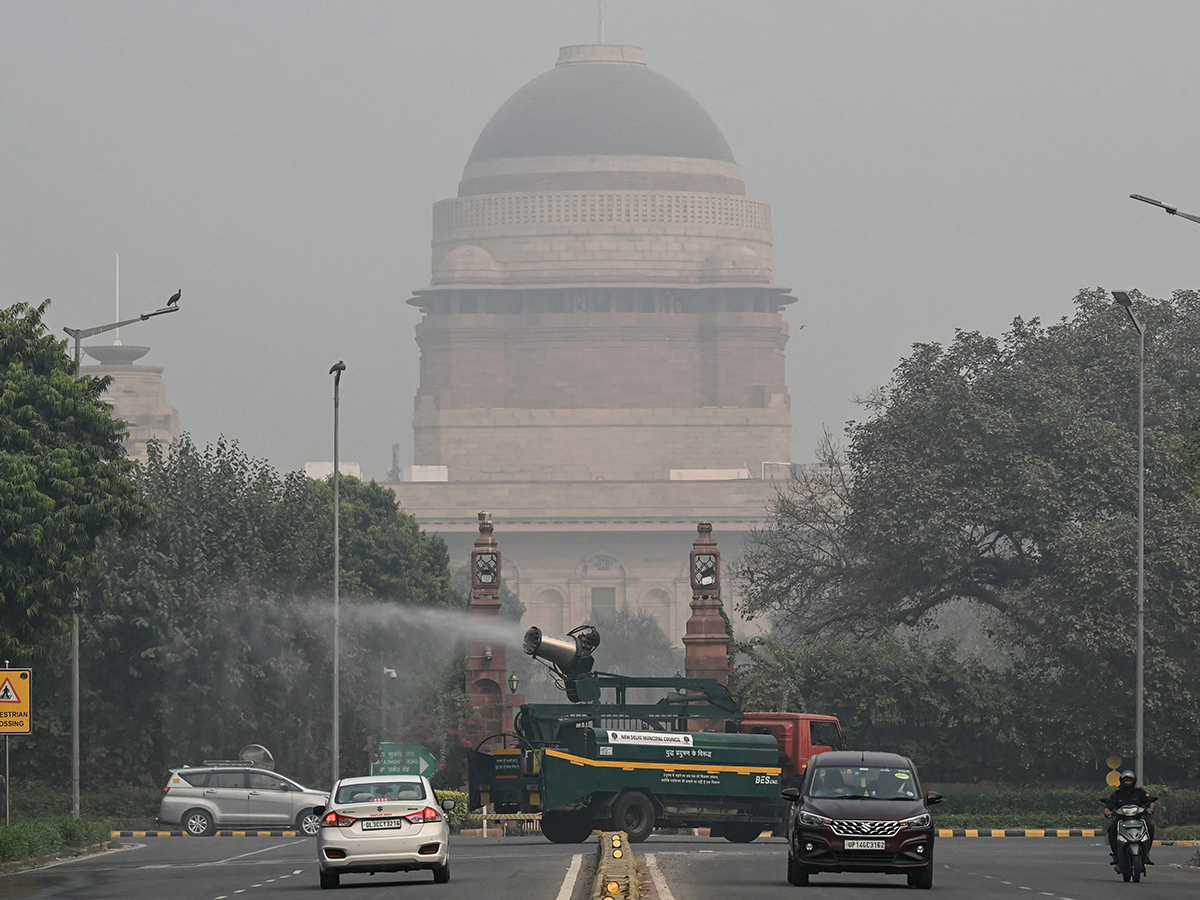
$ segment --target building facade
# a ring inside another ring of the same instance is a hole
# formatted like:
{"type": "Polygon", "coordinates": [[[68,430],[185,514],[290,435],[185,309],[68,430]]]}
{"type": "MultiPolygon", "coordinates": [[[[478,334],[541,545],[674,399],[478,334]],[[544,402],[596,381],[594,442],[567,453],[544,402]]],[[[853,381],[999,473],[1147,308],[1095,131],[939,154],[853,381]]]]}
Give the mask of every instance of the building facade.
{"type": "Polygon", "coordinates": [[[488,122],[470,155],[456,197],[434,204],[431,281],[408,301],[424,313],[416,334],[421,356],[420,382],[414,406],[414,464],[393,487],[400,503],[429,529],[446,535],[457,561],[466,558],[479,509],[489,509],[505,538],[506,580],[526,604],[528,622],[558,632],[624,606],[653,613],[676,642],[682,638],[692,598],[686,562],[697,521],[711,520],[728,552],[753,524],[762,520],[776,477],[786,477],[791,454],[789,396],[784,380],[785,306],[795,300],[773,281],[770,207],[748,196],[729,146],[713,120],[682,88],[646,66],[640,48],[603,44],[564,47],[555,67],[516,92],[488,122]]]}
{"type": "Polygon", "coordinates": [[[99,365],[80,365],[79,374],[97,377],[111,376],[112,381],[103,399],[112,406],[114,417],[126,422],[127,434],[124,444],[128,456],[144,464],[148,461],[148,445],[151,440],[158,440],[166,450],[181,434],[180,419],[177,410],[166,401],[162,367],[137,364],[138,360],[150,351],[150,347],[114,344],[84,347],[85,353],[97,361],[99,365]]]}

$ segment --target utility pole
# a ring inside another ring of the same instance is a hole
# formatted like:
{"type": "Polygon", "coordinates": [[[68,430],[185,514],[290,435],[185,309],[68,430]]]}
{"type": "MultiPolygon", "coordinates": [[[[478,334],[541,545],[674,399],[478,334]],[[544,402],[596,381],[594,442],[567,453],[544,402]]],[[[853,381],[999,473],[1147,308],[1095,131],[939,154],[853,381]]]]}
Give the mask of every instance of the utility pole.
{"type": "Polygon", "coordinates": [[[339,599],[340,553],[339,528],[340,508],[339,485],[340,481],[338,436],[339,414],[339,390],[341,373],[346,369],[344,362],[340,360],[329,370],[334,376],[333,480],[334,527],[333,532],[333,600],[334,622],[333,647],[333,712],[332,735],[332,784],[336,783],[340,776],[339,744],[340,686],[339,643],[340,639],[340,604],[339,599]]]}
{"type": "MultiPolygon", "coordinates": [[[[76,819],[80,818],[80,626],[79,606],[80,598],[77,590],[72,612],[71,653],[71,707],[72,711],[71,816],[76,819]]],[[[81,329],[64,328],[64,332],[73,339],[74,355],[77,377],[81,358],[81,340],[107,331],[118,330],[123,326],[147,320],[156,316],[177,312],[180,306],[170,305],[142,314],[134,318],[91,328],[81,329]]]]}

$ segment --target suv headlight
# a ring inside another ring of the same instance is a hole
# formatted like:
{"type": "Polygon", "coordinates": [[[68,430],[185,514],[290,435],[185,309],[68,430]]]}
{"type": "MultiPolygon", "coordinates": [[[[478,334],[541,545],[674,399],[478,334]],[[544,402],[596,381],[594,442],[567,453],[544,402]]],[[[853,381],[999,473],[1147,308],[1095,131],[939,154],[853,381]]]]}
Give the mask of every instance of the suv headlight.
{"type": "Polygon", "coordinates": [[[828,818],[817,815],[813,813],[802,811],[799,816],[799,820],[802,825],[813,826],[822,826],[831,824],[832,820],[828,818]]]}
{"type": "Polygon", "coordinates": [[[928,827],[931,823],[931,815],[926,813],[900,822],[901,827],[908,827],[921,828],[928,827]]]}

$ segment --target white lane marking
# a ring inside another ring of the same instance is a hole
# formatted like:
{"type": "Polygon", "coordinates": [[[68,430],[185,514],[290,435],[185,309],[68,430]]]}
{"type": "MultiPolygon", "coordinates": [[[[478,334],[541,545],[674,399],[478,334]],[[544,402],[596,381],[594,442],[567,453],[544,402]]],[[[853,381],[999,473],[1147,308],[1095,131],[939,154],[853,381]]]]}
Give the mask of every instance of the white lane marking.
{"type": "Polygon", "coordinates": [[[138,867],[144,869],[165,869],[170,867],[170,864],[149,864],[138,867]]]}
{"type": "Polygon", "coordinates": [[[1002,884],[1008,885],[1012,886],[1012,882],[1006,881],[1001,881],[1002,884]]]}
{"type": "Polygon", "coordinates": [[[267,879],[266,883],[272,883],[276,881],[276,879],[267,879]]]}
{"type": "Polygon", "coordinates": [[[555,900],[570,900],[580,873],[583,854],[575,854],[572,858],[564,879],[555,900]]]}
{"type": "Polygon", "coordinates": [[[278,877],[281,879],[286,879],[292,876],[286,874],[278,877]]]}
{"type": "Polygon", "coordinates": [[[645,854],[644,858],[647,870],[651,877],[660,900],[675,900],[674,896],[666,882],[665,878],[658,865],[654,854],[645,854]]]}
{"type": "Polygon", "coordinates": [[[292,874],[295,875],[301,874],[302,870],[294,870],[292,874]]]}
{"type": "Polygon", "coordinates": [[[246,889],[238,889],[233,892],[236,894],[244,893],[246,889]]]}
{"type": "Polygon", "coordinates": [[[220,895],[213,899],[216,900],[227,900],[227,895],[220,895]]]}
{"type": "Polygon", "coordinates": [[[1041,895],[1046,896],[1055,896],[1050,892],[1039,892],[1041,895]]]}
{"type": "Polygon", "coordinates": [[[263,848],[209,863],[200,864],[209,866],[221,865],[243,858],[267,852],[305,842],[304,840],[298,840],[263,848]]]}

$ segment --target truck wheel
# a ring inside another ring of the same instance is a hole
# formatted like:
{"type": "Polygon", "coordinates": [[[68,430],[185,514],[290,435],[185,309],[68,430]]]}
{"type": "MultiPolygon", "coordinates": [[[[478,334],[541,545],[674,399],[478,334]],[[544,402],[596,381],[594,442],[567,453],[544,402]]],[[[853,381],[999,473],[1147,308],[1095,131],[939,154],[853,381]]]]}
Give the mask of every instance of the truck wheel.
{"type": "Polygon", "coordinates": [[[580,843],[584,841],[590,836],[592,831],[591,822],[586,811],[557,811],[543,813],[540,824],[543,835],[553,843],[580,843]]]}
{"type": "Polygon", "coordinates": [[[639,843],[645,841],[653,830],[655,823],[655,814],[653,805],[646,795],[637,791],[630,791],[619,796],[612,806],[612,817],[615,830],[626,832],[631,843],[639,843]]]}
{"type": "Polygon", "coordinates": [[[734,822],[725,824],[724,833],[725,840],[735,843],[748,843],[753,841],[763,832],[763,825],[756,823],[746,823],[734,822]]]}

